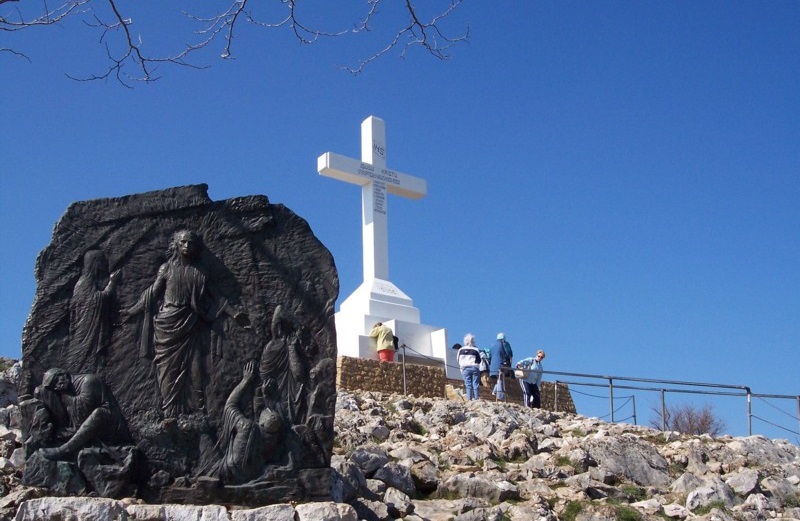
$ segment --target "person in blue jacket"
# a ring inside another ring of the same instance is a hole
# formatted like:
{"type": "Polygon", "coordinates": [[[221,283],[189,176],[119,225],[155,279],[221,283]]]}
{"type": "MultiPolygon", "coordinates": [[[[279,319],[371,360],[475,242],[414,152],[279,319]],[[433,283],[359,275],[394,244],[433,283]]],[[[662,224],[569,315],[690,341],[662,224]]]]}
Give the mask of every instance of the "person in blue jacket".
{"type": "Polygon", "coordinates": [[[516,363],[516,368],[527,372],[527,377],[520,379],[520,384],[523,394],[523,401],[526,406],[533,408],[541,408],[540,388],[543,371],[542,361],[545,357],[545,352],[542,350],[538,350],[536,356],[523,359],[516,363]]]}
{"type": "Polygon", "coordinates": [[[490,380],[494,385],[493,392],[499,401],[505,399],[504,378],[497,378],[500,374],[501,368],[510,369],[513,356],[513,352],[510,344],[507,340],[505,334],[501,332],[497,334],[497,339],[490,349],[490,361],[489,374],[490,380]]]}

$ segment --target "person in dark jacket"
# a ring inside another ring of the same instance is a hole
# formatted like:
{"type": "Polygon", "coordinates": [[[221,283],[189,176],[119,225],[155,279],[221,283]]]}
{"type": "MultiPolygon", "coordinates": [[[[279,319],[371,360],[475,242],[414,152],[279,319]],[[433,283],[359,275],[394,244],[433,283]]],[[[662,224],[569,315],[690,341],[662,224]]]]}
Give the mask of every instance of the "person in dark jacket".
{"type": "Polygon", "coordinates": [[[490,349],[490,364],[489,371],[490,381],[494,384],[493,391],[498,400],[504,400],[505,396],[504,382],[504,378],[500,377],[500,372],[510,369],[513,356],[513,352],[510,344],[506,339],[505,334],[501,332],[497,334],[497,339],[490,349]]]}

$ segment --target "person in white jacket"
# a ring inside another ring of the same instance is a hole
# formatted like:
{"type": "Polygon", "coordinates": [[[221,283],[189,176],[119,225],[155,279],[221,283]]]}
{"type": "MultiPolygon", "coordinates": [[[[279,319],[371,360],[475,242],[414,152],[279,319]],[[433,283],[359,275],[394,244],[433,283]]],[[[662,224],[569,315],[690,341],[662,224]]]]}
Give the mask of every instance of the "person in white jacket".
{"type": "Polygon", "coordinates": [[[458,349],[457,357],[465,385],[468,400],[477,400],[479,396],[480,376],[480,351],[475,344],[474,334],[468,333],[464,338],[464,345],[458,349]]]}

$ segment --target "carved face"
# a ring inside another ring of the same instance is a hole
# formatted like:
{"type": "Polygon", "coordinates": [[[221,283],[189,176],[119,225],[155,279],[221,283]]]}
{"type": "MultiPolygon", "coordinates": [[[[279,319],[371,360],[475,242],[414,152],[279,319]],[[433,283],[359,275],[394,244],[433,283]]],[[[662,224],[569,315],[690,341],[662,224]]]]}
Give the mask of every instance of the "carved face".
{"type": "Polygon", "coordinates": [[[258,425],[262,435],[269,435],[278,432],[282,426],[282,420],[279,414],[270,409],[265,409],[259,414],[258,425]]]}
{"type": "Polygon", "coordinates": [[[96,250],[89,250],[84,256],[84,272],[94,276],[99,279],[108,276],[108,262],[103,252],[96,250]]]}
{"type": "Polygon", "coordinates": [[[198,246],[196,237],[191,232],[181,232],[176,238],[178,252],[185,257],[192,257],[197,251],[198,246]]]}
{"type": "Polygon", "coordinates": [[[50,385],[51,389],[57,392],[65,392],[69,390],[71,386],[71,379],[69,374],[65,372],[60,372],[55,374],[50,385]]]}

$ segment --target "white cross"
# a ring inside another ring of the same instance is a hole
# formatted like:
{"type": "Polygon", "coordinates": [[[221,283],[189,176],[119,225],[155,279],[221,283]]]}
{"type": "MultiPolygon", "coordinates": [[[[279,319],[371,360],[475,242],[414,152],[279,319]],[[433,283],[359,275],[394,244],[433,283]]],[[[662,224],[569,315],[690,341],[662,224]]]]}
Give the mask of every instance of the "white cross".
{"type": "Polygon", "coordinates": [[[385,125],[384,121],[371,115],[361,123],[361,161],[329,152],[318,157],[318,171],[320,175],[362,186],[363,268],[364,280],[369,281],[374,279],[389,280],[388,259],[387,192],[416,200],[426,195],[427,187],[424,179],[386,169],[386,154],[385,125]]]}

